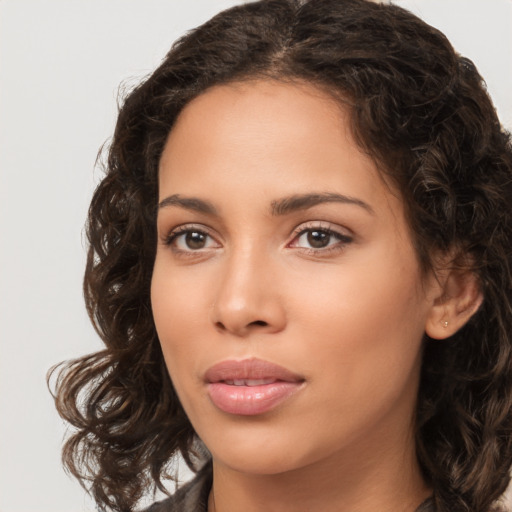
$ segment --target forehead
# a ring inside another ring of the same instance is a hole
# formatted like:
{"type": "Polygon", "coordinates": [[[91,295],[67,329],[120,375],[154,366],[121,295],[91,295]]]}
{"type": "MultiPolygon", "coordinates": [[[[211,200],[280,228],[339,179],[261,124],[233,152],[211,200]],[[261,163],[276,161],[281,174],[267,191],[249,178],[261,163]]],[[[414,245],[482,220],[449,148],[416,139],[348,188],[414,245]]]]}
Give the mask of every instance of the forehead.
{"type": "Polygon", "coordinates": [[[229,149],[228,142],[233,146],[237,143],[244,144],[247,149],[265,144],[277,150],[277,142],[282,149],[286,149],[286,142],[297,145],[301,140],[312,140],[313,131],[317,133],[316,139],[322,138],[327,142],[330,134],[335,137],[345,137],[347,112],[325,92],[308,83],[285,83],[274,81],[255,80],[246,82],[238,82],[212,87],[188,103],[180,114],[170,134],[167,147],[185,143],[192,144],[210,145],[212,149],[229,149]],[[287,139],[283,138],[283,134],[287,134],[287,139]]]}
{"type": "Polygon", "coordinates": [[[278,195],[288,195],[309,192],[334,192],[354,196],[363,194],[365,199],[387,204],[391,197],[397,198],[390,187],[386,185],[374,161],[357,146],[351,133],[349,111],[324,91],[310,84],[269,81],[251,81],[212,87],[189,103],[181,113],[170,134],[160,162],[160,198],[177,193],[201,197],[219,192],[226,198],[246,194],[252,198],[264,195],[271,189],[278,195]]]}

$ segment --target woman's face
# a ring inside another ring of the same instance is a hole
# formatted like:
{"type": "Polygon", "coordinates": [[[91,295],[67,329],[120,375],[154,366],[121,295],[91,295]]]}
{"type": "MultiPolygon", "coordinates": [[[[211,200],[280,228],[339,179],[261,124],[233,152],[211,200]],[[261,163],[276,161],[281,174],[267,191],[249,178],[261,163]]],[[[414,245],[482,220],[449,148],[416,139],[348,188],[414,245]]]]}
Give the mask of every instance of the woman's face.
{"type": "Polygon", "coordinates": [[[413,448],[412,428],[419,375],[422,337],[431,306],[435,279],[421,274],[404,215],[402,201],[381,178],[373,161],[357,147],[349,131],[347,113],[314,86],[257,81],[213,87],[192,101],[181,114],[167,141],[160,167],[157,252],[152,283],[152,302],[154,317],[165,360],[179,398],[196,431],[220,465],[248,473],[275,474],[326,462],[366,463],[392,454],[399,457],[413,448]]]}

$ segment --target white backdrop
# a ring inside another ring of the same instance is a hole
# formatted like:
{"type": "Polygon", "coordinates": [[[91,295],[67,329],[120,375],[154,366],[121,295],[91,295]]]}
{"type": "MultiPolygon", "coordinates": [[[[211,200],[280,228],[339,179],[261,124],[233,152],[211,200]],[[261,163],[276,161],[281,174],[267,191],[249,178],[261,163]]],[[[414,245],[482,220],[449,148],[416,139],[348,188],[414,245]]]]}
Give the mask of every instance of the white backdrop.
{"type": "MultiPolygon", "coordinates": [[[[155,67],[175,38],[237,0],[0,0],[0,403],[0,512],[92,512],[93,506],[77,483],[66,476],[60,466],[60,447],[65,428],[55,412],[44,380],[47,369],[56,362],[100,349],[100,344],[87,319],[82,302],[81,285],[84,261],[82,230],[88,202],[100,172],[93,172],[97,150],[111,133],[115,122],[117,86],[124,80],[132,83],[155,67]]],[[[505,125],[512,126],[512,0],[395,0],[446,32],[457,50],[473,59],[485,78],[505,125]]]]}

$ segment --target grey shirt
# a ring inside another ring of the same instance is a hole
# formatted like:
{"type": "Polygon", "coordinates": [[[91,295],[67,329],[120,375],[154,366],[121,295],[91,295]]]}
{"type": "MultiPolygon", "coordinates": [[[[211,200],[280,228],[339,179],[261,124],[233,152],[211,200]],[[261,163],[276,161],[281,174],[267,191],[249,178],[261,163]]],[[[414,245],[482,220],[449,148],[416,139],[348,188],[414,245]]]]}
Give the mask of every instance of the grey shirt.
{"type": "Polygon", "coordinates": [[[194,479],[178,489],[177,492],[170,497],[162,501],[157,502],[143,512],[207,512],[208,506],[208,499],[212,483],[212,473],[211,464],[207,463],[197,474],[194,479]]]}
{"type": "MultiPolygon", "coordinates": [[[[154,504],[144,512],[207,512],[208,504],[208,498],[212,483],[212,477],[211,464],[207,463],[197,474],[194,479],[179,489],[174,495],[169,498],[154,504]]],[[[415,512],[435,512],[432,499],[429,498],[418,507],[415,512]]]]}

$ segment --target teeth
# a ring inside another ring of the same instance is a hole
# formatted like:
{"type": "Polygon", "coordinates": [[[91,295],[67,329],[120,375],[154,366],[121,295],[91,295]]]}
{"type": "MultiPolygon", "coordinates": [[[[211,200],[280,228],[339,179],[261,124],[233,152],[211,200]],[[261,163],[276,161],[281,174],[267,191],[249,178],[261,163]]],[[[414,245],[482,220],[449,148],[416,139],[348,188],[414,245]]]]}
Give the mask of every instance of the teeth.
{"type": "Polygon", "coordinates": [[[243,379],[225,380],[224,382],[229,385],[240,386],[253,386],[266,385],[275,382],[275,379],[271,378],[266,379],[243,379]]]}
{"type": "Polygon", "coordinates": [[[276,379],[269,378],[267,379],[248,379],[245,381],[247,386],[254,386],[270,384],[276,381],[274,380],[276,379]]]}

